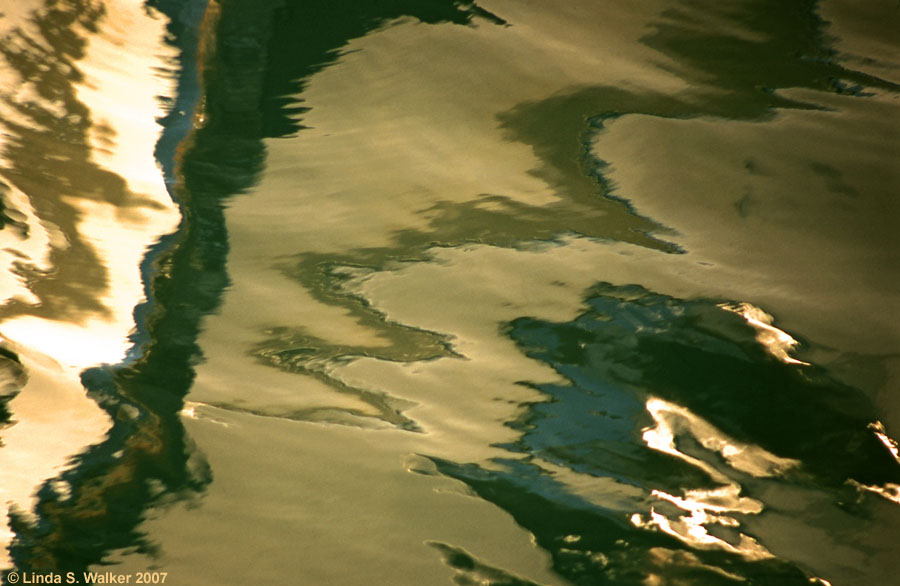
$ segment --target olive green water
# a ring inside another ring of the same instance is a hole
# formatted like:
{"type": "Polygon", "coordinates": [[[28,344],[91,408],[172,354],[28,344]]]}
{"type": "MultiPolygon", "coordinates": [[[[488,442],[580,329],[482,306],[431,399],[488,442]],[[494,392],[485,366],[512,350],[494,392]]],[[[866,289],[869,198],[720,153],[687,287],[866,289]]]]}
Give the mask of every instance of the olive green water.
{"type": "Polygon", "coordinates": [[[890,584],[896,575],[900,522],[900,415],[900,271],[899,9],[893,2],[656,1],[652,2],[392,1],[75,1],[0,3],[2,245],[0,491],[10,522],[0,534],[5,583],[91,571],[134,576],[165,571],[167,584],[432,585],[525,585],[890,584]]]}

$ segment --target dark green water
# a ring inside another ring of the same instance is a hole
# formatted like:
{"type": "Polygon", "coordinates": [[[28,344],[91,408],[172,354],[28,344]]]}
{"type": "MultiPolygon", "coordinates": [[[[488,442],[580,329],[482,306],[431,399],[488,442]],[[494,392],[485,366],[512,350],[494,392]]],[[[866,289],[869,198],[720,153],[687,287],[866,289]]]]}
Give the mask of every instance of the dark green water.
{"type": "Polygon", "coordinates": [[[167,584],[522,585],[892,584],[900,540],[900,400],[900,270],[900,79],[899,8],[888,0],[607,2],[191,0],[24,2],[0,1],[0,293],[0,498],[6,505],[9,529],[0,531],[4,585],[109,571],[118,576],[163,576],[167,584]]]}

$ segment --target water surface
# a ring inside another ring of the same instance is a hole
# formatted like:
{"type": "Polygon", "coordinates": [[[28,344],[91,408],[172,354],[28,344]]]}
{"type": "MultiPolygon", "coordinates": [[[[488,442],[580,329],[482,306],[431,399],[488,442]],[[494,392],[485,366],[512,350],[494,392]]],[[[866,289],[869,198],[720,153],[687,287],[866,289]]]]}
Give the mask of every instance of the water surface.
{"type": "Polygon", "coordinates": [[[3,156],[3,364],[0,487],[10,508],[6,567],[34,572],[163,570],[174,584],[825,584],[888,584],[894,572],[900,515],[899,404],[893,395],[900,378],[898,221],[898,12],[891,2],[658,1],[633,6],[612,2],[352,2],[110,1],[3,7],[3,156]]]}

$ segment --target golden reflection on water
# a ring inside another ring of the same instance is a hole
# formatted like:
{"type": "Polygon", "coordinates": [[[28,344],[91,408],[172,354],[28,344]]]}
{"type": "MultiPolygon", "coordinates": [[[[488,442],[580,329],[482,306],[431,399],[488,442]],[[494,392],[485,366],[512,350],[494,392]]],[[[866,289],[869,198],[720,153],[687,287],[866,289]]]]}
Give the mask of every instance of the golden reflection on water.
{"type": "Polygon", "coordinates": [[[878,421],[869,425],[869,429],[871,429],[891,454],[896,461],[900,464],[900,444],[894,439],[888,436],[883,423],[878,421]]]}
{"type": "MultiPolygon", "coordinates": [[[[42,481],[59,473],[71,455],[102,438],[111,421],[84,393],[79,373],[88,366],[121,361],[130,345],[128,338],[134,327],[132,311],[144,299],[140,265],[149,245],[176,227],[179,216],[166,191],[152,152],[161,128],[154,121],[161,113],[157,97],[173,93],[172,78],[166,72],[174,51],[162,42],[165,22],[138,2],[120,0],[105,2],[76,2],[52,10],[37,3],[18,2],[16,15],[5,14],[3,51],[6,63],[0,70],[6,88],[14,88],[0,96],[4,130],[0,175],[4,203],[20,229],[2,231],[6,303],[0,309],[0,330],[4,346],[16,352],[28,373],[28,382],[9,406],[15,424],[1,432],[4,446],[0,451],[3,501],[26,512],[32,507],[34,490],[42,481]]],[[[0,565],[5,565],[7,538],[0,543],[4,550],[0,565]]]]}
{"type": "Polygon", "coordinates": [[[726,463],[736,470],[758,477],[776,476],[799,465],[798,461],[778,457],[757,446],[737,442],[685,408],[657,398],[649,398],[645,406],[656,424],[644,430],[641,437],[650,448],[673,456],[706,472],[713,481],[721,485],[713,489],[687,489],[681,497],[656,489],[652,490],[652,495],[675,506],[680,511],[669,516],[652,509],[646,519],[639,512],[631,516],[632,523],[639,527],[654,527],[695,547],[702,548],[716,548],[738,554],[750,560],[760,560],[774,556],[754,538],[739,532],[737,542],[730,542],[709,532],[709,525],[736,528],[740,527],[740,521],[733,515],[759,515],[763,510],[763,502],[741,495],[741,486],[711,462],[678,450],[676,444],[686,436],[692,436],[705,449],[719,454],[726,463]]]}
{"type": "Polygon", "coordinates": [[[728,513],[751,514],[759,514],[763,508],[759,501],[736,496],[740,489],[736,485],[719,488],[714,491],[688,490],[682,498],[657,490],[652,491],[653,496],[673,504],[682,511],[690,513],[686,516],[680,512],[672,518],[651,509],[647,519],[636,513],[631,517],[632,525],[643,528],[657,528],[664,533],[672,536],[693,547],[700,549],[718,549],[739,555],[754,562],[775,557],[755,539],[743,533],[738,533],[737,543],[733,543],[712,534],[708,531],[709,526],[738,527],[740,523],[733,517],[716,513],[720,511],[728,513]]]}
{"type": "Polygon", "coordinates": [[[778,457],[758,446],[745,444],[729,437],[701,418],[695,415],[685,408],[657,398],[649,398],[645,406],[656,424],[643,432],[642,437],[649,447],[674,456],[704,470],[715,480],[727,482],[727,478],[710,464],[685,454],[677,449],[675,439],[678,434],[690,434],[707,450],[718,452],[727,463],[734,469],[759,477],[777,476],[800,464],[797,460],[778,457]]]}
{"type": "MultiPolygon", "coordinates": [[[[876,494],[894,503],[900,504],[900,484],[892,483],[886,483],[881,486],[865,485],[851,480],[852,484],[863,490],[876,494]]],[[[887,435],[883,422],[877,421],[868,426],[889,452],[897,463],[900,464],[900,442],[887,435]]]]}
{"type": "Polygon", "coordinates": [[[760,309],[748,303],[729,304],[725,303],[718,306],[742,316],[757,333],[756,340],[773,356],[786,364],[809,365],[809,363],[801,361],[790,356],[789,352],[797,346],[798,342],[786,332],[777,328],[772,325],[773,317],[760,309]]]}

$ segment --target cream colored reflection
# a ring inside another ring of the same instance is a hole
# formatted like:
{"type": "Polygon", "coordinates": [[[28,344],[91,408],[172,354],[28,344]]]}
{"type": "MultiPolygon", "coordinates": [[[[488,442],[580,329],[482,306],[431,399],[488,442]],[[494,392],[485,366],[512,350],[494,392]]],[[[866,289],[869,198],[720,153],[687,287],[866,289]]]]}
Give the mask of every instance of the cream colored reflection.
{"type": "Polygon", "coordinates": [[[741,316],[756,330],[756,339],[772,356],[781,361],[788,364],[808,365],[808,363],[798,360],[790,356],[789,352],[799,343],[788,334],[772,325],[773,317],[752,304],[744,302],[736,304],[723,303],[718,306],[741,316]]]}
{"type": "Polygon", "coordinates": [[[672,583],[667,578],[672,568],[678,568],[701,569],[737,582],[746,580],[741,576],[728,572],[721,568],[703,563],[695,554],[682,550],[672,550],[659,547],[649,549],[649,562],[665,571],[661,574],[650,572],[644,582],[644,586],[664,586],[670,584],[684,584],[680,582],[672,583]]]}
{"type": "MultiPolygon", "coordinates": [[[[860,489],[876,494],[894,503],[900,504],[900,484],[892,483],[887,483],[882,486],[872,485],[864,485],[852,480],[850,482],[860,489]]],[[[885,428],[882,422],[878,421],[869,425],[868,427],[891,454],[896,461],[900,464],[900,444],[894,439],[887,435],[885,428]]]]}
{"type": "Polygon", "coordinates": [[[174,229],[177,216],[172,209],[133,212],[146,219],[146,222],[136,222],[134,218],[122,218],[119,209],[110,204],[81,200],[73,200],[69,203],[83,213],[78,229],[103,260],[109,275],[108,286],[99,299],[107,310],[101,314],[89,315],[78,321],[61,321],[33,316],[14,317],[0,324],[0,333],[26,347],[38,348],[67,367],[79,369],[102,363],[116,363],[122,359],[130,345],[128,338],[134,327],[132,313],[135,305],[144,300],[143,289],[139,267],[147,248],[160,236],[174,229]]]}
{"type": "Polygon", "coordinates": [[[143,226],[140,231],[156,234],[172,230],[178,218],[175,208],[167,193],[163,177],[155,161],[154,152],[160,129],[154,120],[165,113],[160,108],[159,97],[174,95],[174,77],[165,75],[164,71],[175,71],[177,50],[163,43],[165,19],[140,0],[116,0],[108,3],[101,34],[92,37],[86,59],[78,64],[86,80],[76,88],[79,100],[90,106],[94,123],[89,134],[93,160],[101,166],[121,176],[133,194],[145,196],[148,204],[134,220],[143,226]]]}
{"type": "Polygon", "coordinates": [[[900,444],[894,439],[888,436],[883,423],[879,421],[871,424],[868,427],[876,436],[888,450],[896,461],[900,464],[900,444]]]}
{"type": "Polygon", "coordinates": [[[49,271],[52,267],[49,254],[53,248],[64,248],[67,244],[66,239],[55,225],[39,218],[26,195],[14,186],[9,186],[3,198],[7,208],[6,213],[25,226],[17,230],[10,228],[0,232],[0,241],[4,247],[0,251],[0,289],[5,301],[9,299],[21,299],[29,303],[38,303],[39,300],[28,287],[25,279],[13,269],[19,264],[26,263],[38,271],[49,271]]]}
{"type": "Polygon", "coordinates": [[[850,479],[849,483],[862,490],[876,494],[894,503],[900,504],[900,484],[892,483],[887,483],[882,486],[874,485],[864,485],[850,479]]]}
{"type": "Polygon", "coordinates": [[[711,451],[719,453],[732,468],[759,477],[777,476],[800,464],[798,460],[781,458],[757,446],[744,444],[729,437],[701,418],[695,415],[685,408],[657,398],[649,398],[646,407],[656,425],[644,431],[642,437],[649,447],[681,459],[701,469],[718,482],[727,482],[728,478],[710,464],[681,452],[675,446],[676,435],[688,434],[697,440],[702,446],[711,451]]]}
{"type": "Polygon", "coordinates": [[[656,425],[643,431],[642,438],[649,447],[675,457],[704,471],[716,482],[722,485],[711,490],[686,490],[682,497],[653,489],[652,495],[673,505],[685,513],[668,516],[653,509],[647,517],[635,512],[631,519],[633,524],[639,527],[654,527],[681,540],[695,548],[720,549],[754,560],[773,557],[771,553],[752,537],[739,532],[737,543],[732,543],[710,533],[708,527],[713,524],[736,529],[741,525],[736,515],[754,515],[763,512],[762,502],[741,495],[741,486],[708,461],[684,453],[676,447],[677,437],[688,435],[694,438],[707,450],[718,453],[731,468],[759,477],[775,476],[800,464],[796,460],[781,458],[759,447],[737,442],[681,406],[656,398],[649,398],[646,407],[656,425]]]}
{"type": "MultiPolygon", "coordinates": [[[[76,227],[79,236],[91,247],[106,270],[107,280],[97,297],[103,309],[74,319],[17,315],[0,323],[0,333],[6,346],[17,352],[28,372],[30,380],[10,406],[15,424],[1,433],[4,446],[0,451],[0,499],[5,507],[14,506],[26,511],[32,508],[35,487],[64,468],[69,457],[103,437],[111,421],[85,394],[79,375],[83,369],[98,364],[120,362],[129,346],[128,337],[134,327],[132,312],[144,298],[139,266],[149,246],[176,227],[179,216],[169,197],[152,152],[161,129],[154,121],[161,114],[156,96],[173,94],[172,81],[159,73],[172,61],[173,49],[163,44],[164,20],[138,0],[107,1],[98,32],[90,37],[84,59],[76,64],[85,76],[77,91],[78,100],[89,108],[93,123],[90,138],[92,163],[124,179],[135,203],[125,208],[104,202],[59,195],[78,215],[76,227]]],[[[37,216],[26,194],[13,184],[6,198],[22,223],[29,227],[27,238],[8,229],[0,233],[3,243],[2,290],[7,299],[16,298],[32,303],[38,302],[22,280],[10,277],[12,262],[49,270],[50,251],[67,247],[66,237],[51,223],[37,216]]],[[[5,546],[13,535],[5,531],[0,532],[0,568],[8,563],[5,546]]],[[[27,21],[14,23],[27,29],[27,21]]]]}
{"type": "Polygon", "coordinates": [[[705,499],[707,495],[694,493],[689,499],[681,499],[654,490],[655,495],[671,501],[691,514],[683,515],[674,520],[652,509],[647,520],[637,513],[631,517],[632,524],[641,528],[655,527],[691,546],[702,549],[719,549],[742,556],[746,559],[754,561],[772,558],[772,554],[755,539],[744,534],[740,534],[738,544],[733,544],[712,535],[708,532],[706,526],[710,524],[715,524],[731,527],[738,526],[737,521],[732,517],[710,514],[705,499]]]}
{"type": "MultiPolygon", "coordinates": [[[[10,33],[18,30],[32,28],[33,24],[28,21],[33,10],[39,7],[41,3],[37,0],[21,0],[14,2],[5,2],[0,13],[0,37],[7,46],[14,42],[21,42],[11,40],[10,33]]],[[[33,88],[31,88],[12,71],[8,71],[0,65],[0,86],[3,92],[9,92],[19,96],[25,93],[34,93],[33,88]]],[[[4,100],[0,99],[0,133],[3,129],[2,121],[11,117],[16,118],[17,114],[4,100]]],[[[0,151],[0,166],[7,167],[8,163],[0,151]]]]}

